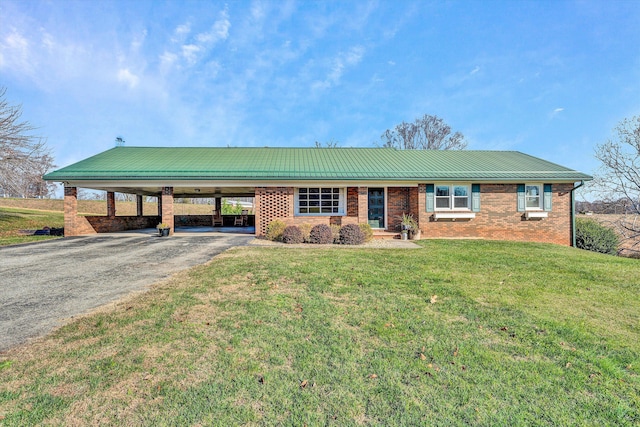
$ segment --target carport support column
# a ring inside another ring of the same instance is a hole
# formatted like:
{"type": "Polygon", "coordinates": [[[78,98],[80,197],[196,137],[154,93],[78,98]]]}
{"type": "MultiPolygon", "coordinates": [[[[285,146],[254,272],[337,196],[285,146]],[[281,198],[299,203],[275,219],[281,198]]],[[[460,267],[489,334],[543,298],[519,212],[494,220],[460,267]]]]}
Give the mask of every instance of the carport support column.
{"type": "Polygon", "coordinates": [[[65,237],[70,236],[75,236],[79,235],[77,227],[77,187],[70,187],[64,186],[64,233],[65,237]]]}
{"type": "Polygon", "coordinates": [[[170,234],[174,234],[174,206],[173,187],[163,187],[162,191],[161,202],[161,222],[169,225],[170,229],[170,234]]]}
{"type": "Polygon", "coordinates": [[[109,190],[106,194],[107,206],[107,217],[112,218],[114,218],[116,209],[115,206],[115,193],[113,192],[109,192],[109,190]]]}
{"type": "Polygon", "coordinates": [[[142,217],[143,215],[143,196],[141,195],[136,195],[137,217],[142,217]]]}

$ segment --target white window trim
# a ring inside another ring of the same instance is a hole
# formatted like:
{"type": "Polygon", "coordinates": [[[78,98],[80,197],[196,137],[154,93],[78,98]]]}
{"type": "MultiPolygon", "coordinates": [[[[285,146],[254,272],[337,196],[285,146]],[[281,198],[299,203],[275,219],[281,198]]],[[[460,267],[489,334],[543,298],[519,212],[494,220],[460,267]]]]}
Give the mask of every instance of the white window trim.
{"type": "Polygon", "coordinates": [[[456,212],[442,211],[438,211],[433,214],[434,221],[437,221],[439,219],[450,219],[455,222],[457,220],[470,220],[475,218],[476,214],[473,212],[456,212]]]}
{"type": "MultiPolygon", "coordinates": [[[[441,183],[434,183],[434,191],[433,196],[434,212],[471,212],[472,194],[472,187],[471,183],[464,182],[460,182],[452,183],[445,182],[441,183]],[[465,208],[455,207],[454,186],[463,187],[467,187],[467,207],[465,208]],[[437,206],[438,198],[443,198],[443,196],[437,196],[437,186],[448,186],[450,195],[448,196],[449,200],[449,207],[446,208],[437,206]]],[[[444,216],[439,216],[442,218],[444,216]]]]}
{"type": "Polygon", "coordinates": [[[525,207],[525,211],[529,211],[542,212],[544,209],[544,184],[535,182],[533,183],[525,183],[524,199],[525,207]],[[527,204],[527,187],[531,186],[538,186],[538,191],[539,205],[536,207],[529,207],[527,204]]]}
{"type": "Polygon", "coordinates": [[[311,186],[307,187],[295,187],[294,196],[294,216],[324,217],[329,216],[346,216],[347,192],[347,188],[338,186],[311,186]],[[299,196],[299,188],[320,188],[318,189],[327,188],[339,188],[339,213],[300,213],[299,196]]]}

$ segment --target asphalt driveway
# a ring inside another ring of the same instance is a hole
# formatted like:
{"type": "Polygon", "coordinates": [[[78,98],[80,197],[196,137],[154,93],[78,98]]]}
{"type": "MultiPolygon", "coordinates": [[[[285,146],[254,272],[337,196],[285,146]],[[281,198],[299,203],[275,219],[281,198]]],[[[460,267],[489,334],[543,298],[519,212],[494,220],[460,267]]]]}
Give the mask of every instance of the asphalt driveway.
{"type": "Polygon", "coordinates": [[[245,245],[253,239],[253,235],[198,233],[181,233],[169,238],[160,238],[154,235],[139,233],[122,233],[60,239],[25,245],[0,247],[0,352],[24,343],[31,338],[45,335],[72,317],[119,299],[134,291],[143,290],[150,285],[180,270],[209,261],[214,256],[233,246],[245,245]]]}

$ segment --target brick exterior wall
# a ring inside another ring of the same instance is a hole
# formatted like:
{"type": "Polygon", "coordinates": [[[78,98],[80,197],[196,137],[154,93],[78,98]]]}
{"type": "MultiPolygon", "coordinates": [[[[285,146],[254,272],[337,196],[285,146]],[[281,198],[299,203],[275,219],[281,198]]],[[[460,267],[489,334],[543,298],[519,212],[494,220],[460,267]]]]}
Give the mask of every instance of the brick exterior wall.
{"type": "Polygon", "coordinates": [[[398,231],[400,230],[402,215],[405,214],[412,215],[419,223],[418,188],[412,187],[387,187],[387,221],[388,223],[386,229],[391,232],[398,231]]]}
{"type": "Polygon", "coordinates": [[[359,208],[358,199],[358,187],[347,187],[347,216],[352,217],[358,217],[359,208]]]}
{"type": "Polygon", "coordinates": [[[482,184],[480,196],[481,202],[480,212],[476,212],[476,218],[469,220],[443,220],[433,221],[432,213],[425,211],[425,194],[424,185],[420,186],[419,198],[420,202],[420,226],[422,233],[422,238],[478,238],[500,240],[528,241],[552,243],[563,245],[571,245],[571,203],[570,190],[574,188],[572,184],[553,184],[552,191],[552,211],[548,212],[548,217],[540,220],[526,220],[523,212],[517,212],[517,184],[482,184]]]}
{"type": "MultiPolygon", "coordinates": [[[[481,209],[472,220],[433,220],[433,213],[426,211],[426,184],[421,184],[417,187],[387,187],[387,218],[389,231],[396,231],[403,213],[411,213],[418,219],[422,233],[422,238],[473,238],[543,242],[565,245],[571,245],[571,190],[573,184],[552,184],[552,208],[547,218],[539,220],[526,220],[523,212],[517,212],[517,184],[480,184],[481,209]]],[[[255,213],[256,235],[265,235],[268,224],[276,218],[293,225],[308,224],[349,224],[366,223],[368,214],[368,187],[348,187],[346,191],[346,216],[294,216],[294,187],[257,187],[255,194],[255,213]]],[[[77,188],[65,186],[64,195],[65,235],[70,236],[155,227],[160,220],[171,224],[200,225],[210,225],[210,216],[173,216],[173,188],[165,187],[159,201],[162,208],[162,216],[109,217],[105,216],[77,216],[77,188]]]]}

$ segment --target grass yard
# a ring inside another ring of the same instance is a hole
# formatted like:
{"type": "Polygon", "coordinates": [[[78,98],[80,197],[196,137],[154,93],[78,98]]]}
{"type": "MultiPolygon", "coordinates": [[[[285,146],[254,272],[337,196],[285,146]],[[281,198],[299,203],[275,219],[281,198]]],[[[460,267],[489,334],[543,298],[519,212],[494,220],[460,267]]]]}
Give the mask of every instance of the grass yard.
{"type": "Polygon", "coordinates": [[[306,249],[251,247],[228,251],[207,264],[180,274],[145,293],[68,324],[46,339],[0,355],[0,423],[7,426],[42,425],[138,425],[161,426],[206,425],[323,425],[457,425],[516,426],[547,425],[636,426],[640,424],[640,271],[638,261],[550,245],[480,241],[422,241],[416,250],[338,248],[306,249]]]}
{"type": "Polygon", "coordinates": [[[18,243],[23,243],[56,238],[53,236],[26,236],[21,234],[19,230],[32,230],[41,229],[46,226],[53,228],[58,228],[63,227],[64,223],[63,213],[59,212],[43,211],[20,208],[0,207],[0,246],[18,243]]]}

